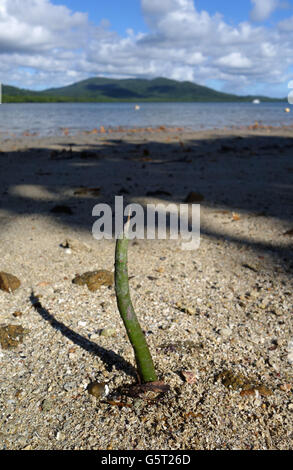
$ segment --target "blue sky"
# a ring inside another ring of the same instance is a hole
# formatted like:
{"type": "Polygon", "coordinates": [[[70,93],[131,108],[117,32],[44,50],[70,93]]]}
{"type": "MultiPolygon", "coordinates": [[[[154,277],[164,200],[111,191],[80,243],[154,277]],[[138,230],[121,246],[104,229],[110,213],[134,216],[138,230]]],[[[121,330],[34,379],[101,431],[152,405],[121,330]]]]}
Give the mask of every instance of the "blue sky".
{"type": "Polygon", "coordinates": [[[15,0],[0,0],[0,81],[25,88],[38,89],[64,85],[93,76],[152,78],[162,76],[178,80],[187,80],[238,94],[258,94],[285,97],[288,91],[288,82],[293,79],[293,1],[283,0],[244,0],[238,1],[210,0],[15,0]]]}
{"type": "Polygon", "coordinates": [[[78,11],[87,12],[90,20],[97,24],[99,24],[101,20],[105,19],[109,21],[112,29],[122,35],[125,35],[126,29],[131,28],[138,33],[140,31],[145,32],[148,30],[143,17],[139,0],[85,0],[55,1],[55,0],[51,2],[56,5],[66,5],[74,11],[78,11]]]}
{"type": "MultiPolygon", "coordinates": [[[[58,0],[53,0],[52,3],[56,5],[66,5],[74,11],[78,11],[87,12],[91,21],[97,24],[103,19],[108,19],[112,28],[120,34],[123,35],[128,28],[132,28],[136,31],[148,32],[148,29],[143,17],[140,0],[110,0],[106,1],[86,0],[72,0],[68,1],[58,0]]],[[[199,0],[193,2],[198,10],[205,10],[212,14],[221,13],[229,23],[236,24],[242,21],[248,21],[252,8],[252,4],[250,0],[231,1],[219,0],[199,0]]],[[[288,2],[280,2],[280,7],[273,11],[268,20],[261,21],[265,24],[269,26],[288,17],[288,13],[291,8],[291,15],[293,15],[293,6],[288,2]]]]}

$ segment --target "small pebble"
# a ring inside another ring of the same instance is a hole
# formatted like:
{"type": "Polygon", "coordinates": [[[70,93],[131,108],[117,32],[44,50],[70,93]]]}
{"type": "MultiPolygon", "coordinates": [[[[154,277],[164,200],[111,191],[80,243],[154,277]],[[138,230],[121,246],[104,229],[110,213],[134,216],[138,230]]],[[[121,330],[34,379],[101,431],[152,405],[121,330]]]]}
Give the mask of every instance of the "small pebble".
{"type": "Polygon", "coordinates": [[[18,289],[20,287],[21,283],[19,279],[15,276],[11,274],[3,272],[0,272],[0,289],[4,291],[9,293],[14,291],[18,289]]]}
{"type": "Polygon", "coordinates": [[[22,312],[20,311],[15,311],[14,313],[13,311],[13,316],[17,318],[17,317],[21,317],[22,316],[22,312]]]}
{"type": "Polygon", "coordinates": [[[87,244],[82,242],[79,240],[71,238],[67,238],[61,245],[61,247],[65,248],[65,250],[70,250],[70,254],[72,251],[79,252],[89,252],[92,250],[91,249],[87,244]]]}
{"type": "Polygon", "coordinates": [[[57,441],[61,441],[65,439],[65,437],[63,433],[59,431],[58,431],[56,435],[56,439],[57,441]]]}
{"type": "Polygon", "coordinates": [[[100,335],[96,333],[92,334],[90,334],[89,337],[90,340],[97,340],[98,339],[100,335]]]}
{"type": "Polygon", "coordinates": [[[106,397],[109,393],[109,388],[107,384],[103,382],[94,382],[90,384],[89,384],[87,388],[89,394],[90,394],[96,397],[97,398],[102,398],[106,397]]]}
{"type": "Polygon", "coordinates": [[[109,287],[113,285],[114,281],[114,275],[112,272],[105,270],[96,270],[98,271],[87,272],[81,275],[77,275],[72,282],[78,285],[87,285],[88,289],[92,292],[96,291],[98,289],[102,286],[109,287]]]}
{"type": "Polygon", "coordinates": [[[116,330],[112,328],[106,328],[101,330],[100,336],[107,337],[111,337],[116,336],[116,330]]]}
{"type": "Polygon", "coordinates": [[[10,349],[15,348],[24,341],[23,340],[23,339],[25,335],[29,333],[29,330],[24,328],[20,325],[12,325],[8,324],[10,325],[4,325],[0,326],[0,344],[3,350],[4,349],[10,349]]]}

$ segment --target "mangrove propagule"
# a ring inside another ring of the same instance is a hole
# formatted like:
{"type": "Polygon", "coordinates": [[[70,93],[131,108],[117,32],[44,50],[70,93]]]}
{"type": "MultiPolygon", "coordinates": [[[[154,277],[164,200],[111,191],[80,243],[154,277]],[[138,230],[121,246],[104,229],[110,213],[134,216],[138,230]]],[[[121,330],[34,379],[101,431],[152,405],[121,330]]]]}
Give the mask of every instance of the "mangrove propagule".
{"type": "Polygon", "coordinates": [[[143,332],[140,325],[133,307],[130,295],[128,273],[128,238],[129,224],[130,220],[128,218],[128,221],[125,225],[122,238],[116,240],[115,261],[115,288],[118,308],[127,332],[128,337],[133,348],[139,376],[142,383],[154,382],[158,380],[151,355],[143,332]]]}

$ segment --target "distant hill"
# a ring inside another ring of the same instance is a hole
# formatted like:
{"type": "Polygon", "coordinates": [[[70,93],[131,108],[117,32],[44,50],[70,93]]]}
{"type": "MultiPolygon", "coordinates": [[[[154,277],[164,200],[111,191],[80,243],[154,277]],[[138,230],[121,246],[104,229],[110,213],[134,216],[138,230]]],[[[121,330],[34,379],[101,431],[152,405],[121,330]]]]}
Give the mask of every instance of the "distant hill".
{"type": "Polygon", "coordinates": [[[6,102],[249,102],[256,98],[266,102],[283,101],[281,100],[260,96],[241,96],[219,92],[210,88],[186,81],[181,82],[164,78],[156,78],[151,80],[145,79],[114,79],[98,77],[84,80],[65,87],[48,89],[43,91],[32,91],[9,86],[3,85],[3,103],[6,102]]]}

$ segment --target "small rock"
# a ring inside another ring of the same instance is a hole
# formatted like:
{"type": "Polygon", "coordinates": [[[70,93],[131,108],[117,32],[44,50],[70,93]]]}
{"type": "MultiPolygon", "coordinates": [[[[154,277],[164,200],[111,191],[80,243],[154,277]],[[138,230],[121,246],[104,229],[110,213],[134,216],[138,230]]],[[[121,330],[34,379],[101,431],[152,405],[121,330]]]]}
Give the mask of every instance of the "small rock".
{"type": "Polygon", "coordinates": [[[255,395],[257,391],[261,396],[268,396],[272,394],[272,391],[265,386],[261,384],[256,384],[250,379],[245,377],[241,374],[237,374],[232,371],[226,370],[219,375],[221,379],[223,384],[226,388],[230,388],[234,390],[239,390],[241,395],[242,396],[246,396],[255,395]]]}
{"type": "Polygon", "coordinates": [[[100,288],[102,286],[107,286],[109,287],[113,285],[114,281],[114,276],[112,272],[105,270],[99,270],[91,272],[87,272],[81,275],[75,277],[72,282],[78,285],[87,285],[88,289],[93,292],[100,288]]]}
{"type": "Polygon", "coordinates": [[[65,435],[61,432],[59,430],[56,434],[56,440],[59,441],[63,441],[65,439],[65,435]]]}
{"type": "Polygon", "coordinates": [[[281,384],[280,386],[280,390],[286,392],[290,392],[292,388],[292,384],[288,383],[284,383],[286,384],[281,384]]]}
{"type": "Polygon", "coordinates": [[[10,349],[15,348],[24,341],[23,340],[24,335],[28,334],[29,330],[25,329],[20,325],[4,325],[0,326],[0,342],[2,349],[10,349]]]}
{"type": "Polygon", "coordinates": [[[162,273],[166,270],[162,267],[160,267],[155,270],[159,273],[162,273]]]}
{"type": "Polygon", "coordinates": [[[243,388],[243,387],[247,381],[247,380],[243,375],[234,373],[233,371],[225,370],[219,375],[219,377],[222,381],[223,385],[228,388],[232,388],[233,390],[237,390],[243,388]]]}
{"type": "Polygon", "coordinates": [[[116,336],[116,330],[112,328],[106,328],[101,330],[100,336],[107,337],[111,337],[116,336]]]}
{"type": "Polygon", "coordinates": [[[9,293],[14,291],[19,288],[21,284],[20,280],[15,276],[11,274],[3,272],[0,272],[0,289],[4,291],[9,293]]]}
{"type": "Polygon", "coordinates": [[[103,382],[92,382],[94,383],[89,384],[87,388],[89,394],[93,395],[94,396],[97,398],[101,398],[106,397],[109,393],[109,388],[107,384],[103,382]]]}
{"type": "Polygon", "coordinates": [[[94,334],[90,334],[89,337],[90,340],[97,340],[99,337],[100,336],[96,333],[92,333],[94,334]]]}
{"type": "Polygon", "coordinates": [[[14,313],[13,311],[13,316],[17,318],[17,317],[21,317],[23,315],[21,311],[15,311],[14,313]]]}
{"type": "Polygon", "coordinates": [[[63,248],[73,250],[71,251],[78,252],[91,252],[91,247],[89,247],[86,243],[82,242],[77,239],[69,238],[67,238],[61,245],[63,248]]]}

